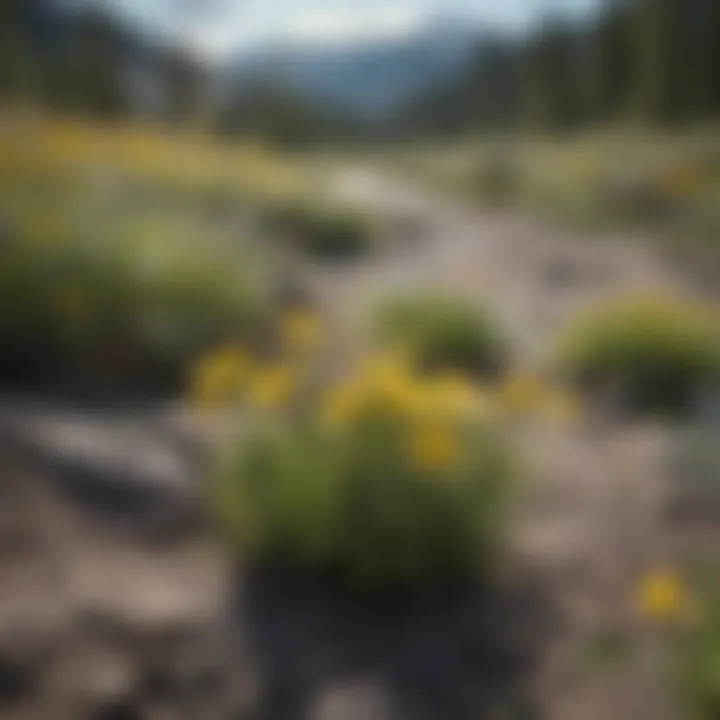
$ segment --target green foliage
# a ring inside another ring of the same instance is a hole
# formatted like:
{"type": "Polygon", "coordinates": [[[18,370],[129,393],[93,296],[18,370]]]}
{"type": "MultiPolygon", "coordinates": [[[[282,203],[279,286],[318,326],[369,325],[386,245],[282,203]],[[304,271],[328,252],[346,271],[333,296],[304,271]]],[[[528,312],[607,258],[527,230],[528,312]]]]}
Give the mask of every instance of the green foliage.
{"type": "Polygon", "coordinates": [[[581,385],[592,392],[609,390],[620,391],[631,408],[643,411],[681,411],[689,409],[699,392],[711,385],[716,385],[720,377],[720,337],[716,320],[710,309],[667,297],[642,296],[614,302],[593,311],[573,324],[561,339],[558,354],[558,362],[561,368],[581,385]]]}
{"type": "Polygon", "coordinates": [[[39,216],[7,228],[0,249],[0,340],[3,350],[0,374],[5,381],[17,382],[98,385],[119,390],[124,388],[178,390],[189,363],[209,346],[231,339],[248,337],[265,306],[259,288],[244,278],[237,265],[242,258],[235,252],[204,249],[176,236],[162,224],[143,228],[142,223],[127,223],[118,233],[97,223],[86,229],[62,213],[39,216]]]}
{"type": "Polygon", "coordinates": [[[720,107],[720,51],[720,4],[711,0],[606,0],[586,22],[576,23],[553,13],[520,38],[500,35],[484,38],[455,78],[434,84],[412,97],[398,115],[393,129],[401,138],[417,132],[438,137],[487,131],[504,132],[522,127],[534,132],[565,132],[609,122],[637,121],[652,127],[715,121],[720,107]]]}
{"type": "Polygon", "coordinates": [[[373,239],[373,227],[369,218],[354,210],[316,201],[297,199],[293,198],[277,201],[266,208],[265,219],[271,230],[279,234],[293,246],[314,257],[327,260],[339,260],[353,258],[364,255],[372,249],[373,239]]]}
{"type": "Polygon", "coordinates": [[[702,608],[699,619],[691,629],[682,637],[682,641],[677,649],[677,662],[676,667],[679,690],[693,720],[713,720],[720,715],[720,600],[715,594],[702,608]]]}
{"type": "Polygon", "coordinates": [[[418,368],[429,372],[450,370],[464,373],[472,377],[495,377],[502,371],[507,362],[508,350],[504,339],[487,314],[460,298],[423,292],[393,299],[378,310],[376,322],[377,330],[381,339],[391,343],[397,343],[407,351],[418,368]]]}
{"type": "Polygon", "coordinates": [[[414,428],[400,419],[376,410],[341,429],[306,417],[297,423],[270,427],[241,440],[225,458],[212,500],[232,545],[251,558],[330,577],[353,590],[380,594],[443,586],[447,583],[468,580],[491,568],[499,550],[506,519],[506,509],[513,474],[506,450],[489,428],[473,425],[455,429],[458,440],[457,456],[441,467],[419,467],[406,452],[414,428]]]}

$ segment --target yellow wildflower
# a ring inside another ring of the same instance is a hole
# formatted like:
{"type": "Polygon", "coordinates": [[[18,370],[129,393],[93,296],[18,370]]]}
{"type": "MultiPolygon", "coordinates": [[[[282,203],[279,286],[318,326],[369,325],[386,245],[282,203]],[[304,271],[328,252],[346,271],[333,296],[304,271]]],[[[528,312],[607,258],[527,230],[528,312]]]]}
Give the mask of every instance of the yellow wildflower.
{"type": "Polygon", "coordinates": [[[656,620],[667,620],[678,616],[682,610],[685,603],[683,586],[681,580],[674,572],[667,570],[658,570],[648,574],[641,580],[638,591],[638,607],[642,615],[648,618],[656,620]]]}
{"type": "Polygon", "coordinates": [[[411,370],[407,362],[402,356],[396,355],[378,355],[366,358],[362,361],[357,374],[359,381],[367,385],[372,385],[383,384],[388,381],[396,380],[398,378],[411,375],[411,370]]]}
{"type": "Polygon", "coordinates": [[[289,400],[296,385],[296,374],[294,370],[286,365],[276,365],[264,369],[255,376],[250,387],[250,400],[256,407],[266,409],[274,409],[284,404],[289,400]]]}
{"type": "Polygon", "coordinates": [[[314,315],[308,312],[304,312],[296,311],[286,316],[282,321],[281,332],[284,342],[292,349],[306,349],[316,345],[321,335],[321,326],[318,318],[314,315]]]}
{"type": "Polygon", "coordinates": [[[201,408],[212,408],[232,401],[239,393],[248,374],[251,364],[249,356],[242,348],[235,346],[227,346],[213,351],[198,361],[193,371],[191,394],[191,398],[194,404],[201,408]]]}
{"type": "Polygon", "coordinates": [[[411,411],[417,395],[417,384],[410,368],[404,360],[394,357],[381,357],[372,359],[364,364],[359,374],[358,380],[366,396],[368,404],[377,404],[385,409],[402,413],[411,411]]]}
{"type": "Polygon", "coordinates": [[[447,374],[428,382],[426,395],[428,403],[424,409],[439,417],[458,418],[468,416],[488,408],[483,402],[480,394],[476,391],[468,380],[459,374],[447,374]]]}
{"type": "Polygon", "coordinates": [[[456,462],[459,451],[459,443],[457,437],[449,428],[437,425],[433,426],[422,426],[413,431],[408,448],[410,458],[414,466],[423,470],[440,470],[450,467],[456,462]]]}

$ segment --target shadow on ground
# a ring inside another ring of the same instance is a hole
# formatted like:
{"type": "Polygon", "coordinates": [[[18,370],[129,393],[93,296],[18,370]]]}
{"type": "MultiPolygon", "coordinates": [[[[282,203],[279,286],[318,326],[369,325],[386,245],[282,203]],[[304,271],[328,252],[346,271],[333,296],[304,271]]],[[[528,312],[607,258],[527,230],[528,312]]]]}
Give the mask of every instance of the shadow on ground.
{"type": "Polygon", "coordinates": [[[534,582],[516,583],[503,589],[466,591],[428,601],[371,607],[355,603],[326,587],[292,576],[257,572],[237,580],[237,641],[258,675],[257,719],[274,720],[461,720],[484,717],[515,718],[539,717],[529,692],[527,682],[544,643],[555,630],[558,619],[534,582]]]}

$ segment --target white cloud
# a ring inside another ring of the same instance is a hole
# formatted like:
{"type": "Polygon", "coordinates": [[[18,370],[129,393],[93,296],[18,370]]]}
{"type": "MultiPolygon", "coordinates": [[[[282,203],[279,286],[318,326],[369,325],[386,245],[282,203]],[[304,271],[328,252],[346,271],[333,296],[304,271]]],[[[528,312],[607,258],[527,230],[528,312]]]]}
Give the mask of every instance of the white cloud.
{"type": "Polygon", "coordinates": [[[342,7],[330,6],[311,8],[289,20],[284,27],[278,28],[278,38],[303,42],[324,43],[349,42],[366,39],[402,36],[413,32],[427,23],[427,13],[418,5],[395,6],[390,5],[382,8],[342,7]]]}
{"type": "Polygon", "coordinates": [[[268,42],[313,44],[318,45],[348,44],[365,40],[400,37],[411,34],[428,23],[430,15],[421,3],[389,4],[379,7],[373,4],[349,5],[327,2],[305,8],[295,7],[284,16],[274,15],[270,16],[265,12],[249,9],[238,11],[234,17],[227,17],[221,22],[203,24],[195,27],[191,41],[193,46],[209,57],[219,57],[232,50],[241,50],[268,42]]]}

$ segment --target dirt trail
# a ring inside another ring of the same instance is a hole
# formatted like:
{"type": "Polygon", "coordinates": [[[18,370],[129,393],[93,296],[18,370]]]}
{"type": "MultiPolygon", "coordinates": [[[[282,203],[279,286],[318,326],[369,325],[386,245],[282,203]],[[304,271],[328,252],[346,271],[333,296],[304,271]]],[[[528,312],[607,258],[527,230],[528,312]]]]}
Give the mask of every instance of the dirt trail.
{"type": "Polygon", "coordinates": [[[365,308],[368,298],[409,286],[420,285],[450,289],[488,305],[513,334],[513,338],[522,354],[543,352],[569,314],[607,295],[658,288],[690,293],[690,285],[647,244],[619,235],[587,239],[551,226],[536,217],[512,212],[475,211],[457,202],[437,196],[399,180],[366,169],[343,173],[333,185],[336,194],[382,217],[390,218],[396,235],[407,240],[395,243],[387,254],[347,272],[332,271],[318,276],[317,282],[332,309],[351,313],[365,308]]]}

